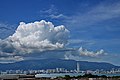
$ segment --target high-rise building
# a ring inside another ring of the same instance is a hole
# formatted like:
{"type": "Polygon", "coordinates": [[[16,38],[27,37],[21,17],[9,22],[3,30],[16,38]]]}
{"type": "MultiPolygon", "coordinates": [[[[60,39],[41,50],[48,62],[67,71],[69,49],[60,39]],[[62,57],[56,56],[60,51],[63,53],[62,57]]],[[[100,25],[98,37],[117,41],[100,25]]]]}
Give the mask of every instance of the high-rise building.
{"type": "Polygon", "coordinates": [[[80,72],[80,69],[79,62],[77,62],[77,72],[80,72]]]}

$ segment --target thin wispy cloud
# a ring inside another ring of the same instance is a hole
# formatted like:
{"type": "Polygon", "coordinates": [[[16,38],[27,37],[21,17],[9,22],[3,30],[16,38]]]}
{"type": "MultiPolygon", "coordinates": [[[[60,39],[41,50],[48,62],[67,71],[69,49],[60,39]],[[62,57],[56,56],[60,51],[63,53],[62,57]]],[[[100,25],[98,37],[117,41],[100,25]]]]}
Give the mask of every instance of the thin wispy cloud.
{"type": "Polygon", "coordinates": [[[19,56],[9,56],[7,57],[0,57],[0,63],[12,63],[24,60],[23,57],[19,56]]]}
{"type": "Polygon", "coordinates": [[[91,8],[90,9],[89,11],[84,13],[85,14],[81,14],[81,12],[77,12],[77,14],[72,16],[69,20],[65,20],[65,22],[71,25],[73,25],[79,27],[88,27],[92,25],[95,25],[97,23],[102,22],[106,20],[110,20],[111,19],[120,17],[120,13],[119,15],[120,11],[120,6],[119,1],[118,3],[108,4],[103,4],[105,3],[101,4],[100,4],[91,8]]]}
{"type": "Polygon", "coordinates": [[[59,12],[57,8],[53,5],[50,5],[50,8],[49,8],[45,10],[40,10],[39,13],[41,17],[49,18],[54,19],[67,19],[69,17],[65,15],[64,14],[59,12]]]}
{"type": "Polygon", "coordinates": [[[8,36],[13,34],[16,28],[15,25],[10,25],[6,23],[0,23],[0,39],[4,39],[4,38],[8,37],[8,36]]]}

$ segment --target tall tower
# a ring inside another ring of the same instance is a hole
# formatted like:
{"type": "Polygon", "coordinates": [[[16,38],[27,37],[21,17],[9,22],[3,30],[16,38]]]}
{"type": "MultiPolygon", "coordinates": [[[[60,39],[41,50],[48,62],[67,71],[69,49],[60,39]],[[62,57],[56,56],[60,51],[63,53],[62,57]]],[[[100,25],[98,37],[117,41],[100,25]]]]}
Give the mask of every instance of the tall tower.
{"type": "Polygon", "coordinates": [[[80,72],[80,69],[79,62],[77,62],[77,72],[80,72]]]}

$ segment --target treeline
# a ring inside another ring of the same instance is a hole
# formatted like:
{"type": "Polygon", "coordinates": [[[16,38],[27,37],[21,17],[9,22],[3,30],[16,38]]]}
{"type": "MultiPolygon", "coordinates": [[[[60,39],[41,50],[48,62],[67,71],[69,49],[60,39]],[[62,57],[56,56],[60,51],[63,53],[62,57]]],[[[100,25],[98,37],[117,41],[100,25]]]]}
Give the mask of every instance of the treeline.
{"type": "Polygon", "coordinates": [[[100,75],[102,76],[90,74],[83,74],[85,75],[73,76],[71,77],[70,75],[66,75],[63,77],[59,76],[61,77],[56,77],[59,78],[66,79],[70,79],[75,78],[73,79],[86,78],[120,78],[120,76],[113,76],[109,77],[105,75],[100,75]]]}

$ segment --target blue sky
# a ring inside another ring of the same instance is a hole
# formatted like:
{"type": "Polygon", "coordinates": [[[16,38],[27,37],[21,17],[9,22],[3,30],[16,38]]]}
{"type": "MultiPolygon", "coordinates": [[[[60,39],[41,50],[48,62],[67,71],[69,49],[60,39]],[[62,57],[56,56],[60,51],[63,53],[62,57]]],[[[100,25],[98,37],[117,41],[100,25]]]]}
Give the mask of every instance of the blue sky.
{"type": "MultiPolygon", "coordinates": [[[[120,60],[120,21],[120,1],[118,0],[11,0],[0,0],[0,39],[4,39],[13,34],[21,21],[28,23],[31,22],[43,20],[50,21],[54,23],[54,25],[59,25],[61,24],[66,26],[66,27],[70,32],[69,45],[67,45],[67,47],[74,48],[78,48],[81,46],[82,46],[87,49],[92,51],[96,51],[102,49],[107,53],[108,53],[108,56],[102,59],[104,60],[101,61],[107,61],[114,64],[119,65],[120,65],[119,58],[120,60]]],[[[90,58],[90,61],[95,61],[96,59],[91,60],[90,58]]],[[[85,59],[89,61],[89,58],[85,59]]]]}

